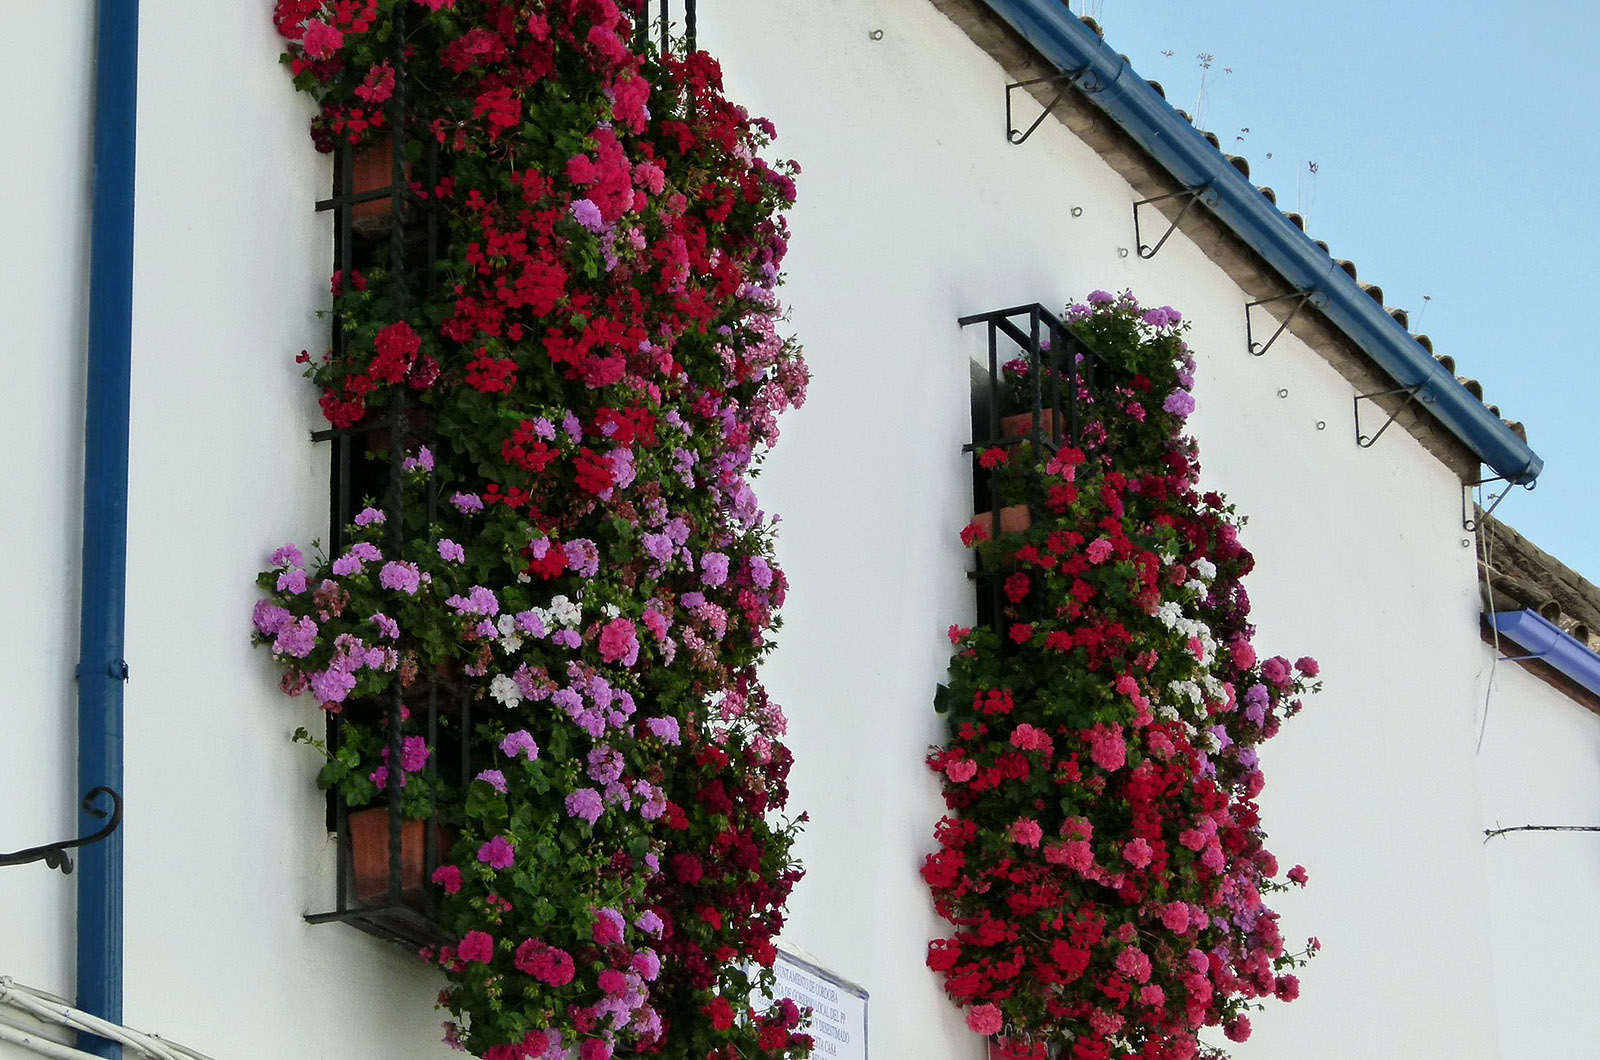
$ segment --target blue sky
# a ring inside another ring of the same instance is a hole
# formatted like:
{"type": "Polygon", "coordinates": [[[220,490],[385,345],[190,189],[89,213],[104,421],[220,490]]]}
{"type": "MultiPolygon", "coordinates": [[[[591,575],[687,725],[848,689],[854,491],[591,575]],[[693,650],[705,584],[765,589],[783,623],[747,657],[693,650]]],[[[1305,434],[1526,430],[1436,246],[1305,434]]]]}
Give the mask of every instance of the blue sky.
{"type": "Polygon", "coordinates": [[[1231,152],[1250,159],[1254,183],[1274,186],[1280,206],[1307,214],[1309,233],[1358,266],[1361,280],[1382,286],[1387,304],[1409,310],[1413,331],[1427,333],[1510,419],[1522,420],[1546,466],[1535,491],[1513,490],[1496,514],[1595,583],[1600,583],[1600,355],[1600,199],[1593,190],[1600,159],[1600,2],[1541,0],[1514,5],[1432,0],[1373,5],[1247,0],[1202,4],[1172,0],[1073,0],[1073,10],[1098,17],[1109,41],[1145,77],[1163,82],[1169,102],[1198,116],[1231,152]]]}

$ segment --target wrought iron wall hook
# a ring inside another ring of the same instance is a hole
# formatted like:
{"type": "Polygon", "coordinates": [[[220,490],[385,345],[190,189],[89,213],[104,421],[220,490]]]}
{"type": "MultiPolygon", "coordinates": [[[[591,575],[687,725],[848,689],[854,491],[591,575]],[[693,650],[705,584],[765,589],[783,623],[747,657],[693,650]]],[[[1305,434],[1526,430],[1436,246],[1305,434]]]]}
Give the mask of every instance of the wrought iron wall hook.
{"type": "Polygon", "coordinates": [[[1175,231],[1196,202],[1204,200],[1208,206],[1215,206],[1218,200],[1210,183],[1203,185],[1136,201],[1133,205],[1136,244],[1139,256],[1146,260],[1154,257],[1175,231]],[[1183,206],[1171,221],[1160,239],[1152,246],[1145,245],[1141,234],[1140,207],[1156,204],[1176,198],[1186,199],[1183,206]]]}
{"type": "Polygon", "coordinates": [[[1432,404],[1434,399],[1425,382],[1416,385],[1393,388],[1384,391],[1355,395],[1354,402],[1356,441],[1359,447],[1366,449],[1371,448],[1412,402],[1420,399],[1423,404],[1432,404]],[[1373,435],[1369,436],[1363,433],[1361,426],[1361,401],[1366,400],[1376,403],[1378,399],[1403,393],[1407,395],[1406,400],[1400,403],[1373,435]]]}
{"type": "Polygon", "coordinates": [[[1008,142],[1016,146],[1024,143],[1061,102],[1070,88],[1074,87],[1090,70],[1086,68],[1007,84],[1005,90],[1005,105],[1008,142]],[[1060,88],[1026,130],[1019,131],[1014,124],[1012,99],[1013,91],[1044,83],[1060,83],[1060,88]]]}
{"type": "Polygon", "coordinates": [[[1319,288],[1306,288],[1282,295],[1246,303],[1247,348],[1253,356],[1263,356],[1283,332],[1287,330],[1297,315],[1306,304],[1326,305],[1327,297],[1319,288]],[[1292,299],[1294,304],[1290,311],[1269,338],[1264,342],[1259,343],[1254,339],[1251,309],[1292,299]]]}
{"type": "Polygon", "coordinates": [[[95,833],[75,839],[33,847],[7,854],[0,852],[0,867],[26,864],[42,860],[49,868],[58,869],[65,875],[70,875],[73,869],[73,862],[67,851],[71,849],[86,846],[107,838],[120,824],[122,813],[121,797],[115,790],[104,786],[97,786],[89,791],[81,802],[84,812],[98,818],[110,817],[108,823],[95,833]],[[105,794],[111,800],[111,809],[107,811],[94,805],[96,796],[105,794]]]}

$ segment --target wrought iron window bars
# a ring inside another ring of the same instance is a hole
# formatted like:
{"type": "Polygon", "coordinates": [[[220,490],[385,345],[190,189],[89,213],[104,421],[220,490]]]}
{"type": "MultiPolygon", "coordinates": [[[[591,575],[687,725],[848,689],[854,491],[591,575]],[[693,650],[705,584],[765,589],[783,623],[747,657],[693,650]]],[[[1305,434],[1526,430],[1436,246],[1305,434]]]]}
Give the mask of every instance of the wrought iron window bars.
{"type": "MultiPolygon", "coordinates": [[[[659,36],[659,49],[664,54],[672,50],[673,45],[671,0],[655,0],[656,13],[652,17],[650,0],[634,0],[633,7],[638,16],[635,22],[635,46],[643,49],[649,42],[652,25],[656,26],[659,36]]],[[[683,0],[683,30],[682,41],[686,52],[696,51],[697,17],[695,0],[683,0]]]]}
{"type": "MultiPolygon", "coordinates": [[[[998,474],[979,468],[977,459],[985,449],[1028,442],[1038,463],[1064,446],[1078,446],[1097,387],[1098,354],[1078,338],[1068,324],[1038,302],[961,317],[957,321],[961,328],[980,323],[986,326],[987,356],[986,391],[976,403],[972,442],[962,448],[975,456],[974,495],[979,507],[987,499],[991,528],[997,536],[1000,527],[1001,495],[998,474]],[[1027,365],[1027,407],[1013,414],[1028,414],[1027,429],[1018,434],[1004,430],[1002,366],[1000,355],[1002,337],[1014,344],[1027,365]]],[[[986,584],[986,593],[980,593],[980,607],[987,606],[991,621],[1003,614],[1002,578],[981,566],[974,576],[986,584]]]]}
{"type": "MultiPolygon", "coordinates": [[[[466,776],[471,703],[464,689],[432,672],[418,674],[420,694],[404,692],[397,681],[386,703],[349,704],[348,712],[376,714],[385,725],[391,778],[382,807],[385,813],[387,885],[380,900],[358,896],[350,808],[335,790],[330,795],[330,822],[337,836],[337,878],[334,909],[305,917],[312,923],[341,922],[408,945],[426,945],[441,940],[435,921],[437,895],[428,880],[440,862],[440,741],[445,721],[453,722],[461,749],[459,784],[466,776]],[[422,852],[408,850],[401,802],[402,754],[407,699],[416,707],[419,697],[425,701],[422,729],[431,752],[423,769],[431,809],[422,831],[422,852]],[[420,885],[407,888],[407,860],[420,864],[420,885]],[[454,706],[454,714],[441,717],[441,699],[454,706]]],[[[406,90],[403,56],[405,11],[396,8],[396,86],[389,104],[389,187],[355,190],[356,159],[349,143],[340,143],[335,155],[335,194],[315,206],[334,215],[334,266],[347,281],[354,269],[378,260],[385,261],[392,315],[403,320],[410,297],[435,293],[440,221],[431,190],[439,184],[440,155],[433,138],[422,138],[422,185],[431,192],[424,197],[412,191],[408,177],[406,90]],[[389,203],[386,217],[357,229],[356,206],[377,200],[389,203]]],[[[429,471],[425,511],[408,513],[402,497],[406,449],[433,441],[426,408],[408,409],[405,387],[393,388],[387,415],[351,427],[315,432],[312,439],[332,443],[331,555],[341,554],[346,546],[344,531],[357,511],[358,458],[382,458],[383,481],[370,483],[381,490],[390,554],[399,555],[408,520],[435,523],[435,488],[429,471]]],[[[348,723],[344,713],[329,716],[328,751],[337,755],[348,723]]],[[[334,313],[330,343],[336,357],[345,351],[344,320],[334,313]]]]}
{"type": "MultiPolygon", "coordinates": [[[[388,759],[393,768],[384,799],[387,879],[381,897],[362,896],[358,887],[350,808],[335,790],[330,793],[329,824],[337,838],[337,872],[334,908],[305,916],[310,923],[340,922],[412,947],[446,942],[436,922],[438,896],[430,878],[442,859],[449,822],[440,817],[439,790],[447,780],[463,791],[471,777],[472,692],[457,677],[419,671],[417,684],[403,691],[397,682],[386,702],[347,705],[346,711],[328,718],[328,752],[337,755],[349,714],[379,715],[386,727],[388,759]],[[400,777],[408,702],[412,729],[421,729],[431,752],[422,773],[431,804],[419,837],[403,818],[400,777]],[[442,742],[458,744],[459,762],[452,764],[453,778],[441,776],[442,742]]],[[[437,293],[442,220],[432,191],[440,184],[442,160],[434,137],[418,137],[417,159],[410,158],[406,105],[404,6],[395,8],[395,90],[388,104],[390,180],[388,187],[355,189],[356,156],[348,141],[335,148],[334,195],[316,203],[316,210],[333,214],[334,267],[343,276],[375,262],[385,265],[393,318],[403,320],[411,298],[429,299],[437,293]],[[385,216],[357,224],[356,206],[387,201],[385,216]],[[410,176],[418,176],[425,195],[412,190],[410,176]],[[407,173],[412,164],[420,165],[421,174],[407,173]]],[[[331,443],[330,556],[344,553],[346,529],[359,509],[363,484],[381,494],[390,555],[399,555],[406,528],[432,528],[436,521],[437,493],[432,470],[427,471],[425,510],[408,512],[403,499],[405,453],[435,439],[429,409],[408,406],[405,387],[394,387],[387,412],[354,426],[313,432],[313,441],[331,443]],[[382,480],[363,481],[367,460],[380,465],[382,480]]],[[[652,26],[657,29],[663,54],[675,45],[671,1],[636,0],[635,44],[642,49],[650,46],[652,26]]],[[[683,0],[683,46],[695,49],[696,13],[694,0],[683,0]]],[[[335,357],[343,354],[347,340],[342,319],[334,313],[330,342],[335,357]]]]}

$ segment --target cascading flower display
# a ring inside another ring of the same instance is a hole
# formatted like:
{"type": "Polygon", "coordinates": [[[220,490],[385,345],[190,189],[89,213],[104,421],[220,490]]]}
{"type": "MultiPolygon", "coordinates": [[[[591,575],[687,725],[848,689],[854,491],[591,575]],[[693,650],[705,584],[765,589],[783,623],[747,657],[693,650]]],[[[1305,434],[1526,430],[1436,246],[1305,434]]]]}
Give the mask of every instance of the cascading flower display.
{"type": "MultiPolygon", "coordinates": [[[[1081,441],[1040,457],[1026,443],[979,453],[980,465],[1001,476],[1006,500],[1028,502],[1035,513],[1027,530],[990,539],[988,520],[975,521],[961,535],[1000,586],[999,613],[973,629],[953,627],[950,678],[935,700],[948,722],[949,741],[928,756],[949,807],[921,872],[952,932],[931,942],[926,959],[978,1034],[997,1036],[996,1053],[1007,1058],[1183,1060],[1222,1053],[1197,1037],[1203,1027],[1219,1025],[1231,1040],[1245,1040],[1254,998],[1298,996],[1296,969],[1317,945],[1289,954],[1264,896],[1286,887],[1264,842],[1255,800],[1264,785],[1256,748],[1297,711],[1319,672],[1314,659],[1257,658],[1243,577],[1254,566],[1232,509],[1218,493],[1198,491],[1198,448],[1181,432],[1192,408],[1193,361],[1176,310],[1141,308],[1131,294],[1093,293],[1065,317],[1094,361],[1094,392],[1080,379],[1081,441]]],[[[1026,382],[1026,361],[1007,366],[1013,380],[1026,382]]],[[[1286,878],[1303,886],[1306,872],[1296,865],[1286,878]]]]}
{"type": "Polygon", "coordinates": [[[792,1001],[765,1006],[785,900],[801,872],[789,854],[796,825],[776,820],[787,799],[783,714],[756,677],[788,586],[750,480],[784,410],[803,403],[808,377],[800,351],[780,334],[777,296],[796,166],[761,159],[774,130],[722,96],[718,65],[707,53],[665,54],[634,32],[639,13],[607,0],[277,0],[274,17],[296,85],[319,102],[311,133],[318,148],[382,149],[384,135],[403,134],[410,182],[402,221],[434,209],[445,231],[431,271],[402,274],[380,248],[367,268],[333,275],[334,314],[341,341],[324,358],[301,356],[334,428],[393,423],[364,435],[376,464],[404,437],[401,483],[355,517],[336,556],[277,550],[254,615],[256,637],[284,668],[283,688],[341,714],[344,737],[320,777],[355,806],[399,783],[410,816],[436,811],[456,837],[434,879],[450,945],[423,953],[446,973],[447,1040],[489,1060],[658,1054],[713,1059],[804,1056],[811,1046],[792,1001]],[[472,731],[456,734],[472,765],[459,788],[424,771],[433,754],[414,707],[435,672],[463,682],[474,702],[472,731]],[[409,709],[400,763],[390,762],[383,720],[396,687],[409,709]],[[435,146],[437,175],[424,178],[424,142],[435,146]]]}

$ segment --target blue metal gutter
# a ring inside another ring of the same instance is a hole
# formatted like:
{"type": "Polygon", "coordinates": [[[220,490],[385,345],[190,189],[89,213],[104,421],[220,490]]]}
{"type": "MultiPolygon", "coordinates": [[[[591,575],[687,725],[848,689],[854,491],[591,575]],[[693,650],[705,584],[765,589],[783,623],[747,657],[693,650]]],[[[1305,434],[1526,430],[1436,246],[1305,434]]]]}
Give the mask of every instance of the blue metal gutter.
{"type": "MultiPolygon", "coordinates": [[[[80,641],[78,671],[78,787],[86,793],[99,785],[123,793],[123,686],[127,676],[124,648],[132,314],[138,0],[98,0],[94,68],[94,95],[80,641]]],[[[111,1023],[122,1024],[123,942],[123,830],[117,829],[102,841],[82,848],[78,868],[76,923],[76,1006],[111,1023]]],[[[98,1037],[80,1035],[79,1048],[100,1057],[120,1057],[120,1046],[98,1037]]],[[[102,820],[80,809],[80,834],[96,831],[102,820]]]]}
{"type": "Polygon", "coordinates": [[[1544,662],[1591,693],[1600,696],[1600,656],[1558,626],[1532,610],[1493,613],[1487,616],[1491,625],[1498,633],[1532,654],[1523,658],[1544,662]]]}
{"type": "Polygon", "coordinates": [[[1297,290],[1319,292],[1318,309],[1401,387],[1418,387],[1417,396],[1429,413],[1499,475],[1517,484],[1531,483],[1543,469],[1542,459],[1464,387],[1318,246],[1290,221],[1139,75],[1060,0],[984,0],[1061,73],[1080,72],[1078,88],[1187,189],[1208,189],[1202,201],[1218,218],[1297,290]]]}

